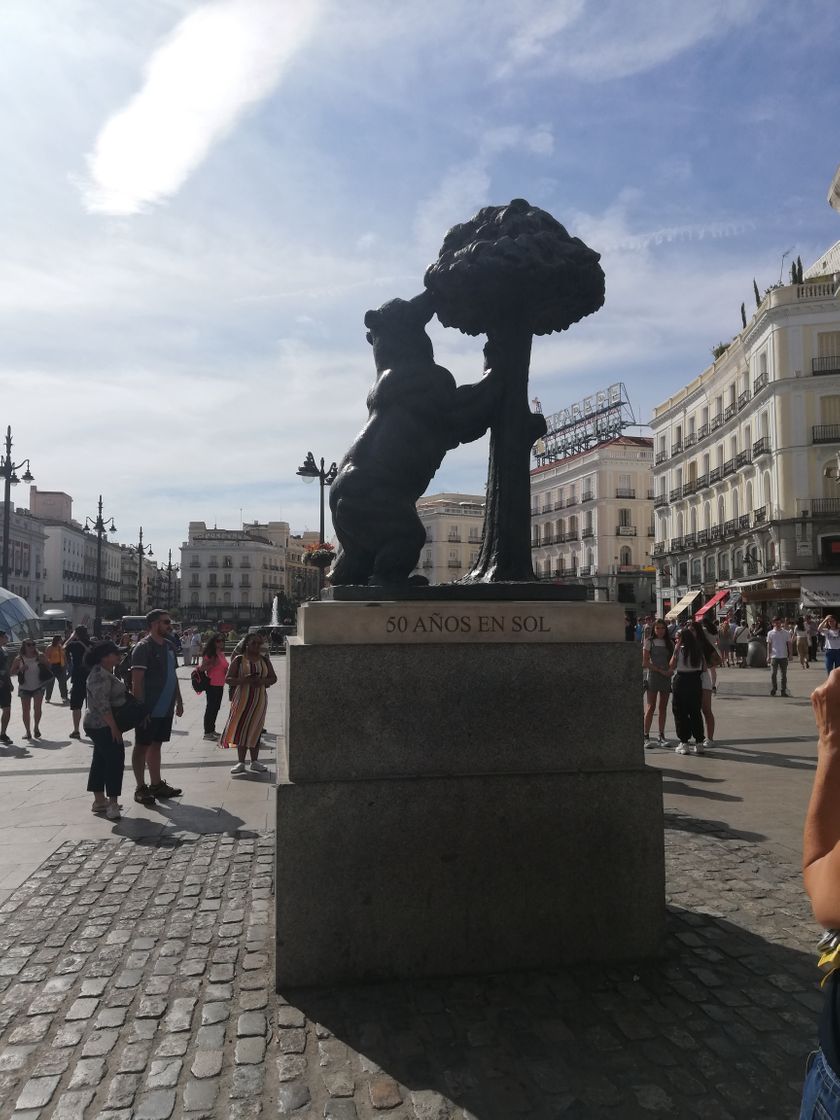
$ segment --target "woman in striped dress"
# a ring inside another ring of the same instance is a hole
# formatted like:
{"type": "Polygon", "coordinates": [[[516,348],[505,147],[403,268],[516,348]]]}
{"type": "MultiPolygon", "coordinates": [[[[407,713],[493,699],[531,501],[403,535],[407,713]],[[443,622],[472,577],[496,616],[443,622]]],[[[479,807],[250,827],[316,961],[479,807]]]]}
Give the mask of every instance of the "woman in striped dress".
{"type": "Polygon", "coordinates": [[[257,773],[266,772],[267,767],[258,761],[260,735],[263,729],[267,706],[266,689],[275,683],[277,678],[269,659],[262,654],[263,638],[256,634],[248,637],[243,655],[232,658],[225,682],[234,688],[230,713],[224,730],[219,741],[220,749],[236,748],[239,762],[231,768],[231,774],[240,775],[246,772],[246,754],[250,751],[250,771],[257,773]]]}

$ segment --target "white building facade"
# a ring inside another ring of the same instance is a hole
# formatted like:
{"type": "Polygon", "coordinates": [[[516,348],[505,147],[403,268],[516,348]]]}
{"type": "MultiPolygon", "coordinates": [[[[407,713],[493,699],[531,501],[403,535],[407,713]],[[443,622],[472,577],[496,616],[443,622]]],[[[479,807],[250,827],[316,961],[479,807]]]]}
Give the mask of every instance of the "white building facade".
{"type": "Polygon", "coordinates": [[[181,575],[180,588],[182,617],[188,621],[201,619],[232,624],[238,629],[269,622],[274,598],[285,591],[286,552],[289,538],[289,527],[287,522],[247,523],[239,530],[208,528],[204,522],[190,522],[187,541],[181,546],[181,575]]]}
{"type": "MultiPolygon", "coordinates": [[[[9,560],[9,577],[7,590],[24,599],[36,614],[42,614],[45,593],[44,560],[46,536],[43,526],[25,509],[16,509],[12,507],[10,511],[9,560]]],[[[3,524],[0,518],[0,555],[3,548],[3,524]]]]}
{"type": "Polygon", "coordinates": [[[653,444],[650,438],[621,435],[586,450],[533,469],[531,476],[532,555],[535,573],[542,580],[583,584],[592,598],[625,603],[630,608],[645,612],[653,608],[655,572],[652,560],[653,542],[653,444]]]}
{"type": "Polygon", "coordinates": [[[485,505],[484,495],[475,495],[452,493],[424,495],[416,504],[417,511],[426,531],[426,539],[413,574],[423,575],[431,584],[441,584],[456,581],[466,574],[477,561],[482,542],[485,505]]]}
{"type": "Polygon", "coordinates": [[[703,373],[656,408],[651,424],[654,434],[655,558],[658,570],[657,602],[660,613],[693,611],[719,593],[721,607],[752,604],[752,614],[777,612],[794,617],[804,605],[840,605],[840,489],[836,480],[840,439],[840,276],[833,274],[774,288],[766,294],[747,325],[703,373]]]}

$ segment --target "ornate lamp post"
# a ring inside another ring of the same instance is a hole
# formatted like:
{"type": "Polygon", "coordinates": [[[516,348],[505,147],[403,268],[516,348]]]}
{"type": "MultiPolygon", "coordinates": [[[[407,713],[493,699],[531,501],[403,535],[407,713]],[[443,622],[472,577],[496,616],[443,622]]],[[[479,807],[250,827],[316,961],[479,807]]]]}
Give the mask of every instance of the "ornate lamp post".
{"type": "Polygon", "coordinates": [[[21,480],[26,483],[33,482],[34,478],[30,471],[30,465],[28,457],[15,465],[12,459],[12,435],[10,425],[7,429],[5,441],[5,454],[0,461],[0,473],[4,480],[4,508],[3,531],[2,568],[2,578],[0,578],[0,586],[8,589],[10,536],[10,488],[21,480]],[[19,479],[16,473],[20,468],[26,466],[25,473],[19,479]]]}
{"type": "Polygon", "coordinates": [[[172,584],[173,574],[177,574],[179,568],[178,564],[172,565],[172,552],[169,548],[168,557],[168,561],[166,570],[167,576],[167,609],[171,611],[172,607],[172,584]]]}
{"type": "Polygon", "coordinates": [[[98,502],[98,511],[95,519],[86,518],[83,532],[95,531],[97,536],[96,570],[94,637],[101,638],[102,592],[102,543],[106,532],[115,533],[117,530],[112,516],[110,520],[110,525],[106,526],[103,516],[103,500],[100,494],[98,502]]]}
{"type": "MultiPolygon", "coordinates": [[[[320,458],[320,469],[312,453],[309,450],[303,464],[298,469],[296,473],[307,483],[318,480],[320,485],[319,547],[324,544],[325,524],[325,512],[324,495],[325,487],[331,485],[337,475],[337,467],[334,461],[326,471],[324,458],[320,458]]],[[[324,569],[332,560],[328,558],[325,565],[319,565],[319,587],[323,587],[324,579],[324,569]]]]}
{"type": "Polygon", "coordinates": [[[138,614],[143,614],[143,562],[144,556],[154,556],[151,545],[144,546],[143,541],[143,530],[140,526],[138,543],[133,550],[138,558],[138,614]]]}

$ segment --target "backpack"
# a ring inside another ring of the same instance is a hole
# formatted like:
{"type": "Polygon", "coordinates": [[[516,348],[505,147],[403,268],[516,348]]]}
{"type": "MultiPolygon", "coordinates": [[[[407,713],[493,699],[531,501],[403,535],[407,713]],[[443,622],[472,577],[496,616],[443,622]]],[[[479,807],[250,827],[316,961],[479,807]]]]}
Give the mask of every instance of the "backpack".
{"type": "Polygon", "coordinates": [[[195,692],[199,694],[205,691],[209,683],[209,677],[204,669],[197,667],[192,670],[190,677],[192,687],[195,692]]]}

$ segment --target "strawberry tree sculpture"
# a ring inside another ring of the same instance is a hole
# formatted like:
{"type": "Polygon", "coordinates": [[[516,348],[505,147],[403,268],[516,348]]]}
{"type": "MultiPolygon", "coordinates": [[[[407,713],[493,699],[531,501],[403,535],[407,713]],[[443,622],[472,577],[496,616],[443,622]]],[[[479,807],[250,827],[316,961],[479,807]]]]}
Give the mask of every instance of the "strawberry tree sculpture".
{"type": "Polygon", "coordinates": [[[530,411],[528,377],[533,336],[561,331],[603,306],[605,278],[596,252],[571,235],[551,215],[519,198],[507,205],[485,207],[466,223],[456,225],[446,235],[438,258],[426,271],[424,282],[441,323],[473,336],[486,334],[485,366],[501,376],[502,388],[492,414],[484,537],[478,560],[464,582],[533,581],[530,541],[530,451],[535,441],[546,433],[544,417],[530,411]]]}

